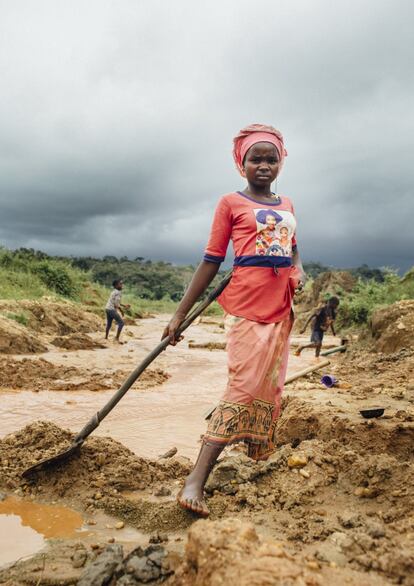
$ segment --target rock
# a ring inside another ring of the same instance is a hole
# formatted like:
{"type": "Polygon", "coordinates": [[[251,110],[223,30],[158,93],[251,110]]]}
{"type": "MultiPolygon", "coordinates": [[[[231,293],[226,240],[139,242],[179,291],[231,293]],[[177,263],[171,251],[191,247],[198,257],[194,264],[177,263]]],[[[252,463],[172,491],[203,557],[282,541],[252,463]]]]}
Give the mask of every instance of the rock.
{"type": "Polygon", "coordinates": [[[162,576],[166,576],[172,573],[167,558],[167,554],[164,548],[159,545],[151,545],[145,549],[138,547],[128,555],[124,563],[124,568],[127,573],[132,575],[137,580],[145,583],[157,580],[162,576]]]}
{"type": "Polygon", "coordinates": [[[154,580],[158,579],[161,575],[161,571],[159,567],[154,566],[148,563],[148,559],[146,557],[142,557],[134,556],[128,562],[126,566],[127,572],[133,575],[136,579],[141,581],[145,583],[154,580]]]}
{"type": "Polygon", "coordinates": [[[168,542],[169,539],[167,534],[157,532],[150,536],[149,543],[154,544],[158,544],[164,542],[168,542]]]}
{"type": "Polygon", "coordinates": [[[120,530],[124,528],[125,524],[123,521],[120,521],[116,523],[115,526],[114,526],[116,530],[120,530]]]}
{"type": "Polygon", "coordinates": [[[304,454],[296,453],[298,454],[294,454],[288,458],[287,463],[289,468],[300,468],[304,467],[308,463],[308,459],[306,455],[304,454]]]}
{"type": "Polygon", "coordinates": [[[175,447],[173,447],[165,453],[163,455],[159,456],[159,459],[168,459],[172,457],[177,453],[178,449],[175,447]]]}
{"type": "Polygon", "coordinates": [[[78,582],[78,586],[104,586],[108,584],[116,571],[121,565],[123,557],[123,549],[121,545],[116,544],[112,544],[106,546],[102,553],[99,554],[96,559],[87,565],[78,582]]]}
{"type": "Polygon", "coordinates": [[[119,586],[137,586],[137,582],[133,576],[125,574],[117,580],[116,585],[119,586]]]}
{"type": "Polygon", "coordinates": [[[75,568],[80,568],[84,566],[86,562],[88,556],[86,548],[81,544],[77,545],[79,546],[76,546],[75,550],[71,557],[72,565],[75,568]]]}
{"type": "Polygon", "coordinates": [[[364,533],[358,533],[358,534],[354,536],[355,543],[356,543],[361,547],[364,552],[373,548],[375,543],[373,539],[368,534],[364,533]]]}
{"type": "Polygon", "coordinates": [[[361,526],[361,520],[360,515],[357,514],[350,511],[344,511],[344,512],[339,515],[338,514],[338,519],[341,525],[346,528],[352,528],[361,526]]]}
{"type": "Polygon", "coordinates": [[[302,468],[299,470],[299,474],[305,478],[307,479],[310,478],[310,474],[309,471],[306,470],[302,468]]]}
{"type": "Polygon", "coordinates": [[[195,585],[210,586],[222,586],[228,584],[237,584],[237,586],[320,586],[320,581],[315,573],[316,567],[308,567],[306,561],[299,558],[295,559],[284,550],[280,542],[268,541],[258,536],[252,524],[243,522],[238,519],[227,519],[220,521],[198,521],[192,525],[189,531],[184,563],[182,567],[177,569],[174,577],[170,579],[171,586],[195,585]]]}
{"type": "Polygon", "coordinates": [[[261,474],[266,470],[266,463],[262,462],[255,462],[243,454],[232,457],[227,457],[220,461],[215,467],[209,477],[205,488],[207,493],[212,493],[217,490],[225,494],[236,494],[238,491],[238,485],[246,483],[252,480],[261,474]]]}
{"type": "Polygon", "coordinates": [[[354,495],[361,498],[373,498],[379,494],[379,490],[374,487],[357,487],[354,491],[354,495]]]}
{"type": "Polygon", "coordinates": [[[337,566],[343,566],[348,562],[347,558],[346,551],[352,548],[353,540],[344,533],[336,532],[331,534],[327,540],[320,545],[316,551],[316,556],[319,560],[335,564],[337,566]]]}
{"type": "Polygon", "coordinates": [[[385,530],[382,524],[379,522],[373,520],[369,520],[366,524],[366,528],[368,535],[376,539],[381,538],[385,536],[385,530]]]}

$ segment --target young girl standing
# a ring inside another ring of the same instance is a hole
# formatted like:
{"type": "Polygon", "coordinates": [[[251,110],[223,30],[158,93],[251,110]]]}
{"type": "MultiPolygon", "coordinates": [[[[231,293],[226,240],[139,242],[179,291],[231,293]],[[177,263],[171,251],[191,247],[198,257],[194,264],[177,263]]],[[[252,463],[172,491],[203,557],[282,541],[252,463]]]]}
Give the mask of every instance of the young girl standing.
{"type": "Polygon", "coordinates": [[[178,501],[181,506],[202,516],[208,516],[209,512],[204,499],[204,485],[220,453],[227,444],[243,441],[247,444],[249,456],[256,460],[266,459],[275,449],[275,428],[280,409],[280,402],[287,366],[290,333],[293,321],[292,304],[295,289],[305,282],[305,276],[297,248],[295,235],[296,223],[292,204],[287,197],[271,193],[271,185],[281,171],[286,154],[282,133],[272,127],[254,124],[240,131],[234,140],[233,156],[238,170],[247,183],[244,189],[223,196],[217,205],[204,258],[197,269],[189,287],[162,337],[173,336],[192,306],[212,281],[225,257],[228,244],[232,240],[235,255],[232,279],[218,299],[226,314],[228,365],[228,383],[222,399],[212,414],[197,461],[178,496],[178,501]],[[269,216],[276,229],[279,222],[287,228],[292,254],[288,256],[266,254],[264,239],[259,236],[266,230],[269,216]]]}

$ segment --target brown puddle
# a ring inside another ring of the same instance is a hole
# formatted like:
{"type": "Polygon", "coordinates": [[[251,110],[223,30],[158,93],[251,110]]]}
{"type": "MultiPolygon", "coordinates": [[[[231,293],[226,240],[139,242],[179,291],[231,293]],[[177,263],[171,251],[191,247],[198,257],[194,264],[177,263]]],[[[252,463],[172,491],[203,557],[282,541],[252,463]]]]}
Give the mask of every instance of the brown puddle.
{"type": "Polygon", "coordinates": [[[83,524],[83,517],[77,512],[64,506],[40,504],[11,496],[0,502],[0,566],[37,552],[45,545],[45,538],[67,538],[75,536],[83,524]]]}

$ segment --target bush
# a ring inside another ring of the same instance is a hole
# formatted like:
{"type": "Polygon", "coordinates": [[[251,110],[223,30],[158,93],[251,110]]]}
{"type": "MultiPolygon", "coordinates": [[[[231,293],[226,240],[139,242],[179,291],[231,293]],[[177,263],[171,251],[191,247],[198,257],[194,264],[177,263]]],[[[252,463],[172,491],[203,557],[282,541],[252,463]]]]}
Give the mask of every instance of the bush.
{"type": "Polygon", "coordinates": [[[75,297],[79,292],[79,288],[71,277],[67,268],[62,265],[56,264],[50,261],[42,261],[34,267],[33,272],[38,275],[43,283],[50,289],[61,295],[68,297],[75,297]]]}
{"type": "Polygon", "coordinates": [[[338,326],[343,327],[350,327],[354,325],[360,325],[368,322],[373,311],[379,308],[393,303],[402,299],[414,299],[414,279],[410,270],[402,279],[394,272],[390,270],[383,270],[383,282],[379,281],[377,277],[367,280],[359,279],[354,289],[341,300],[341,304],[338,311],[338,326]]]}

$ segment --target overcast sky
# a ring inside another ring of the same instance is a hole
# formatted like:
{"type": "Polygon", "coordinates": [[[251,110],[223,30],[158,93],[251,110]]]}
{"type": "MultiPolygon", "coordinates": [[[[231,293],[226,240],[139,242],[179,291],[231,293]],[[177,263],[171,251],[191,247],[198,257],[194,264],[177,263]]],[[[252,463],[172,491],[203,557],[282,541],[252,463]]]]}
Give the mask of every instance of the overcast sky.
{"type": "Polygon", "coordinates": [[[298,241],[303,258],[337,266],[394,266],[404,270],[414,264],[413,195],[414,164],[413,43],[414,2],[410,0],[209,0],[70,0],[0,0],[0,243],[9,247],[31,247],[55,254],[103,256],[107,254],[137,256],[180,263],[198,262],[205,244],[214,207],[221,194],[244,188],[231,157],[232,138],[242,126],[255,122],[273,124],[283,132],[288,154],[277,190],[292,198],[298,219],[298,241]]]}

